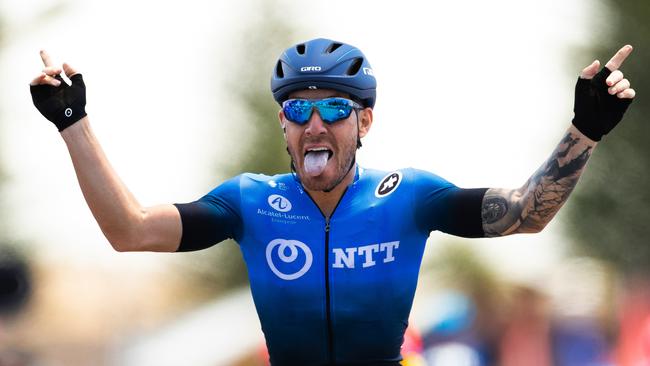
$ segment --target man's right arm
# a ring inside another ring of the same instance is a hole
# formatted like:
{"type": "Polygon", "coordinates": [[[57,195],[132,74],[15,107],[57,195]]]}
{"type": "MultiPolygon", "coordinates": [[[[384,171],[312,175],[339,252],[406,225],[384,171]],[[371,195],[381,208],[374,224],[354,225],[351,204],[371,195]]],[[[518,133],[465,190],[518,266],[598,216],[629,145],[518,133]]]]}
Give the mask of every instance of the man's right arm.
{"type": "Polygon", "coordinates": [[[93,133],[87,116],[60,132],[67,145],[82,192],[87,203],[102,231],[115,250],[120,251],[143,251],[172,252],[177,250],[181,239],[182,231],[181,219],[178,209],[173,205],[169,204],[143,208],[118,176],[112,167],[93,133]]]}
{"type": "Polygon", "coordinates": [[[181,215],[174,205],[161,205],[144,209],[122,182],[110,164],[92,130],[85,111],[86,97],[85,84],[81,75],[69,65],[64,63],[62,68],[52,62],[48,53],[43,50],[39,53],[45,67],[41,73],[30,82],[30,90],[34,104],[41,114],[53,123],[60,132],[69,150],[81,189],[88,205],[103,232],[113,247],[118,251],[151,251],[170,252],[178,250],[181,241],[182,232],[181,215]],[[63,70],[71,82],[69,86],[60,75],[63,70]]]}

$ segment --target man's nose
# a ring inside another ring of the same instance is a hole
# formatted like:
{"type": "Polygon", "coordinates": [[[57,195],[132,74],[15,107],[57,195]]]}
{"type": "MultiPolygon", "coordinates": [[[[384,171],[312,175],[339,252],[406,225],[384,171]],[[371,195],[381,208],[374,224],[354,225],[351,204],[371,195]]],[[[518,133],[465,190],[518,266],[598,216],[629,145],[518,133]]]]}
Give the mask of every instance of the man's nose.
{"type": "Polygon", "coordinates": [[[325,124],[321,118],[320,114],[315,107],[314,110],[308,122],[305,131],[306,135],[316,135],[325,134],[327,131],[325,124]]]}

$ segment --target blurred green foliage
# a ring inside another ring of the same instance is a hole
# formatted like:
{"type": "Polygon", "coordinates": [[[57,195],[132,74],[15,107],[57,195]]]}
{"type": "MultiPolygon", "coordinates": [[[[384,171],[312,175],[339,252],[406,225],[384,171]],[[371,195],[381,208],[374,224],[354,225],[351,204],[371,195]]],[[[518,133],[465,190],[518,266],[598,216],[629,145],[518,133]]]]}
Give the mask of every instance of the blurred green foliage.
{"type": "MultiPolygon", "coordinates": [[[[31,295],[32,281],[31,265],[33,258],[28,246],[32,243],[21,241],[10,234],[10,224],[5,218],[11,213],[5,202],[6,193],[3,189],[3,185],[9,177],[2,164],[4,158],[0,155],[0,315],[12,315],[23,307],[31,295]]],[[[28,21],[8,25],[9,14],[0,13],[0,54],[4,53],[5,48],[11,43],[16,41],[22,35],[38,29],[37,25],[56,17],[69,8],[67,3],[57,1],[39,8],[28,21]]],[[[6,120],[5,112],[0,109],[0,125],[4,124],[6,120]]],[[[0,144],[5,137],[0,134],[0,144]]],[[[38,112],[34,108],[34,114],[38,112]]],[[[0,132],[4,129],[0,128],[0,132]]]]}
{"type": "Polygon", "coordinates": [[[273,98],[270,88],[271,75],[280,53],[295,42],[297,30],[285,20],[287,9],[267,1],[255,0],[259,15],[256,22],[242,34],[238,42],[240,54],[227,88],[241,105],[241,113],[238,117],[242,119],[238,124],[243,124],[246,133],[240,138],[246,143],[242,147],[240,157],[232,160],[226,169],[229,176],[245,172],[261,173],[270,175],[288,172],[290,161],[277,116],[280,108],[273,98]]]}
{"type": "Polygon", "coordinates": [[[441,244],[442,247],[436,255],[425,261],[423,266],[427,271],[432,270],[438,274],[441,280],[445,285],[479,297],[488,297],[498,288],[501,281],[488,265],[483,261],[472,247],[472,242],[468,240],[459,239],[454,239],[441,244]]]}
{"type": "Polygon", "coordinates": [[[631,106],[621,124],[598,145],[579,186],[569,203],[567,210],[570,220],[569,230],[577,243],[577,249],[583,254],[591,255],[613,263],[622,272],[628,274],[650,273],[650,170],[650,143],[650,125],[647,120],[650,113],[650,106],[644,98],[650,88],[650,71],[647,66],[650,54],[650,50],[646,45],[650,35],[650,3],[646,0],[630,0],[626,1],[602,0],[609,13],[601,17],[608,22],[594,26],[601,31],[594,38],[598,42],[593,48],[603,65],[622,45],[631,44],[636,48],[621,68],[637,93],[636,100],[631,106]]]}
{"type": "MultiPolygon", "coordinates": [[[[258,9],[257,13],[251,15],[251,25],[233,43],[239,55],[235,56],[236,62],[229,66],[230,76],[225,88],[238,106],[237,125],[243,125],[244,133],[236,138],[241,144],[228,161],[220,160],[216,169],[216,175],[230,177],[246,172],[269,174],[285,173],[289,171],[290,161],[277,117],[279,106],[274,100],[270,91],[270,79],[273,68],[281,52],[295,42],[296,29],[285,21],[286,14],[280,13],[282,8],[264,0],[253,0],[253,8],[258,9]]],[[[188,263],[191,264],[190,272],[195,280],[194,284],[199,286],[207,296],[214,296],[226,290],[246,285],[248,281],[245,267],[240,250],[234,241],[228,240],[206,251],[191,254],[188,263]]]]}
{"type": "MultiPolygon", "coordinates": [[[[11,19],[9,14],[0,13],[0,53],[2,53],[7,45],[17,40],[20,36],[36,30],[40,24],[55,18],[62,14],[69,9],[69,4],[62,1],[56,1],[49,4],[45,4],[36,11],[33,12],[32,17],[28,20],[20,23],[7,25],[7,19],[11,19]]],[[[2,156],[0,156],[0,245],[8,245],[13,239],[7,234],[9,230],[6,226],[6,220],[3,220],[8,210],[5,204],[5,194],[2,188],[3,183],[8,178],[7,173],[2,165],[2,156]]],[[[4,111],[0,110],[0,126],[5,122],[4,111]]],[[[4,137],[0,134],[0,144],[4,137]]],[[[15,248],[10,249],[22,250],[19,247],[15,248]]],[[[38,112],[34,108],[34,114],[38,112]]]]}

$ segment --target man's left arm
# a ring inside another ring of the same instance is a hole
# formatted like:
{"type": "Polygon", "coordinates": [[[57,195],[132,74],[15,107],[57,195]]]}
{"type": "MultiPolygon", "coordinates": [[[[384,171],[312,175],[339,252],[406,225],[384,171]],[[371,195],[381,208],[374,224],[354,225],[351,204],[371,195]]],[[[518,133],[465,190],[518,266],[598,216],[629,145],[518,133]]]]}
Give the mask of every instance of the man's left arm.
{"type": "Polygon", "coordinates": [[[623,62],[632,51],[632,47],[628,45],[620,49],[601,71],[599,62],[595,61],[583,70],[577,82],[574,109],[575,115],[573,123],[550,157],[528,180],[523,186],[517,189],[503,189],[491,188],[487,190],[483,198],[481,208],[483,230],[485,235],[491,237],[508,235],[516,233],[532,233],[541,231],[560,209],[576,185],[594,148],[603,136],[613,129],[622,117],[635,95],[634,91],[619,69],[623,62]]]}

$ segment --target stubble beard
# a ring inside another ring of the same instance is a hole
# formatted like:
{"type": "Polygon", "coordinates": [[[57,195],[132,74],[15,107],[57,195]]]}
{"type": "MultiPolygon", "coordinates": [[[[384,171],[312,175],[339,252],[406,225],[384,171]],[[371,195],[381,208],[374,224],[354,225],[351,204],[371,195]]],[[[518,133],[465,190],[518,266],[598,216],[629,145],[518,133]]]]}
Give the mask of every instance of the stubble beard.
{"type": "MultiPolygon", "coordinates": [[[[344,178],[348,174],[355,159],[356,149],[356,140],[351,144],[346,144],[346,149],[340,153],[345,155],[345,159],[341,160],[337,159],[337,163],[334,176],[329,179],[324,179],[322,176],[312,177],[304,173],[304,157],[302,161],[303,163],[300,168],[295,164],[296,156],[292,149],[288,148],[289,153],[291,157],[293,165],[303,186],[307,189],[313,191],[323,191],[328,192],[334,189],[344,178]]],[[[332,157],[333,160],[336,157],[332,157]]]]}

